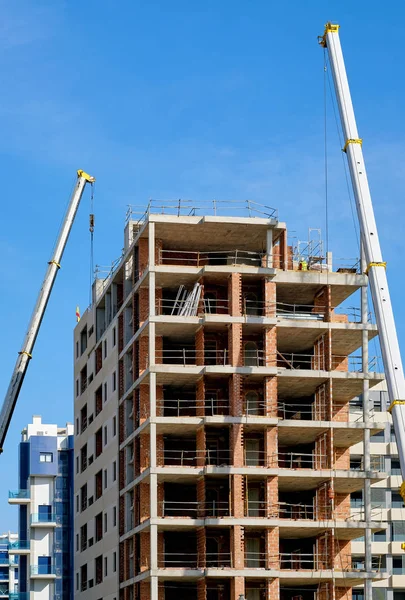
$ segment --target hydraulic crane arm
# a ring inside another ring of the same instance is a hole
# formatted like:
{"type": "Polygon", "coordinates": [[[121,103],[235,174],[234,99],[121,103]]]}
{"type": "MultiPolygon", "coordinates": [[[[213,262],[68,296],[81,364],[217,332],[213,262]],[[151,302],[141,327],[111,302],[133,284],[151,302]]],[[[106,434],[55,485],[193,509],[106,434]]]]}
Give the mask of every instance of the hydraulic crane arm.
{"type": "Polygon", "coordinates": [[[49,263],[31,318],[21,351],[19,353],[11,379],[0,413],[0,452],[4,451],[3,446],[9,426],[32,354],[35,343],[47,305],[56,277],[67,241],[87,182],[92,183],[96,180],[80,169],[77,173],[78,177],[56,244],[52,258],[49,263]]]}
{"type": "MultiPolygon", "coordinates": [[[[356,204],[370,287],[378,329],[392,416],[399,455],[402,476],[405,481],[405,386],[403,369],[398,340],[385,269],[386,263],[383,261],[363,156],[362,141],[359,137],[348,82],[339,36],[339,25],[327,23],[324,34],[319,43],[327,48],[337,99],[345,142],[344,151],[346,152],[356,204]]],[[[401,496],[405,498],[405,482],[401,486],[401,496]]]]}

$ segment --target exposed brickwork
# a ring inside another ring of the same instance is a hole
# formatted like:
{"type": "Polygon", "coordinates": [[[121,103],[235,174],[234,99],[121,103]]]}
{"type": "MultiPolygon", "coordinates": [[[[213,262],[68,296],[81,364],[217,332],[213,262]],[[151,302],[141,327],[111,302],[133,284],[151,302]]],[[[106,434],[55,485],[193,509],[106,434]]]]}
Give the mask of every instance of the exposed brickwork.
{"type": "Polygon", "coordinates": [[[235,526],[231,528],[231,535],[230,537],[231,543],[232,563],[234,568],[239,569],[244,569],[244,528],[240,526],[235,526]]]}
{"type": "Polygon", "coordinates": [[[148,570],[150,567],[150,531],[141,531],[140,536],[140,571],[142,572],[148,570]]]}
{"type": "Polygon", "coordinates": [[[351,560],[351,540],[335,540],[335,546],[334,565],[337,570],[344,571],[350,569],[352,563],[351,560]]]}
{"type": "Polygon", "coordinates": [[[141,287],[139,291],[139,323],[140,327],[148,318],[149,310],[149,289],[145,287],[141,287]]]}
{"type": "Polygon", "coordinates": [[[277,466],[278,462],[278,431],[277,427],[267,427],[264,432],[265,452],[265,466],[272,468],[277,466]]]}
{"type": "Polygon", "coordinates": [[[241,316],[242,312],[242,278],[241,274],[237,273],[232,273],[228,280],[228,296],[229,314],[232,316],[241,316]]]}
{"type": "Polygon", "coordinates": [[[197,366],[203,366],[205,362],[204,357],[204,328],[200,327],[197,331],[195,335],[196,362],[197,366]]]}
{"type": "Polygon", "coordinates": [[[277,417],[278,413],[278,395],[277,376],[271,377],[266,377],[264,381],[264,394],[265,412],[265,416],[273,417],[277,417]]]}
{"type": "Polygon", "coordinates": [[[198,512],[197,517],[200,518],[204,518],[205,514],[205,479],[204,477],[200,477],[197,481],[196,489],[196,493],[198,505],[198,512]]]}
{"type": "Polygon", "coordinates": [[[245,582],[244,577],[235,577],[231,582],[231,600],[239,600],[241,594],[245,595],[245,582]]]}
{"type": "Polygon", "coordinates": [[[335,599],[333,600],[352,600],[352,588],[348,587],[342,588],[344,587],[336,587],[335,590],[335,599]]]}
{"type": "Polygon", "coordinates": [[[238,374],[234,374],[230,376],[229,383],[229,388],[230,410],[232,416],[242,416],[243,414],[242,376],[238,374]]]}
{"type": "Polygon", "coordinates": [[[264,359],[266,367],[273,367],[277,366],[277,329],[274,325],[274,327],[265,328],[264,335],[264,359]]]}
{"type": "Polygon", "coordinates": [[[244,481],[242,475],[231,475],[231,507],[232,515],[236,518],[242,518],[244,515],[244,481]]]}
{"type": "Polygon", "coordinates": [[[204,526],[197,529],[197,566],[200,568],[206,568],[206,535],[204,526]]]}
{"type": "Polygon", "coordinates": [[[205,466],[205,461],[206,463],[205,456],[206,444],[205,433],[205,429],[203,425],[197,429],[196,436],[197,463],[197,466],[205,466]]]}
{"type": "Polygon", "coordinates": [[[140,425],[150,416],[149,405],[149,385],[144,384],[140,386],[140,425]]]}
{"type": "Polygon", "coordinates": [[[232,464],[237,467],[243,466],[244,462],[244,449],[243,424],[234,424],[231,426],[230,441],[230,447],[232,459],[232,464]]]}
{"type": "Polygon", "coordinates": [[[276,316],[276,284],[270,278],[265,278],[264,283],[264,301],[265,305],[264,310],[264,316],[270,318],[276,316]]]}
{"type": "Polygon", "coordinates": [[[196,386],[196,405],[197,403],[196,414],[198,416],[204,416],[205,411],[204,406],[205,408],[205,386],[204,377],[202,377],[197,381],[196,386]]]}
{"type": "Polygon", "coordinates": [[[345,520],[350,517],[351,511],[350,498],[350,494],[336,493],[335,496],[335,518],[339,520],[345,520]]]}
{"type": "Polygon", "coordinates": [[[267,518],[278,518],[279,514],[278,507],[278,477],[275,476],[271,477],[266,477],[266,494],[265,498],[266,502],[266,514],[267,518]]]}
{"type": "Polygon", "coordinates": [[[140,496],[140,521],[141,523],[146,520],[150,518],[150,488],[149,483],[142,482],[139,486],[140,496]]]}
{"type": "Polygon", "coordinates": [[[280,590],[279,579],[268,579],[267,581],[266,594],[266,600],[279,600],[280,596],[280,590]]]}
{"type": "Polygon", "coordinates": [[[229,363],[233,366],[243,366],[242,343],[242,324],[238,323],[234,323],[229,326],[228,333],[229,363]]]}
{"type": "Polygon", "coordinates": [[[148,265],[149,260],[148,249],[148,238],[140,238],[138,244],[139,248],[138,261],[138,268],[139,276],[140,278],[148,265]]]}
{"type": "Polygon", "coordinates": [[[197,581],[197,600],[206,600],[207,598],[207,590],[206,579],[201,579],[197,581]]]}
{"type": "Polygon", "coordinates": [[[334,468],[337,469],[350,469],[350,448],[336,448],[335,451],[335,457],[334,468]]]}
{"type": "Polygon", "coordinates": [[[279,558],[279,528],[277,527],[266,529],[265,534],[266,565],[266,568],[271,569],[280,569],[279,558]]]}

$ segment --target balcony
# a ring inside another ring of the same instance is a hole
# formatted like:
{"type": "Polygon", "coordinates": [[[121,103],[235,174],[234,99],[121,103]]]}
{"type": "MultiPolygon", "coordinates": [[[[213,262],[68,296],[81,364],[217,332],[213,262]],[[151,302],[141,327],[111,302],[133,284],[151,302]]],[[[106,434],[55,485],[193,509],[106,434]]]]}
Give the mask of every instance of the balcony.
{"type": "Polygon", "coordinates": [[[202,502],[193,501],[193,502],[165,500],[160,503],[161,513],[163,518],[189,518],[193,519],[230,517],[230,512],[229,503],[226,501],[216,501],[214,500],[202,502]]]}
{"type": "Polygon", "coordinates": [[[230,365],[229,354],[227,349],[221,350],[206,349],[203,351],[198,351],[193,348],[182,347],[184,348],[156,349],[156,362],[160,364],[188,366],[208,365],[217,366],[226,366],[230,365]]]}
{"type": "MultiPolygon", "coordinates": [[[[362,364],[362,357],[352,355],[348,356],[340,355],[332,355],[329,366],[324,354],[319,354],[283,353],[277,352],[277,367],[292,370],[298,369],[307,370],[336,370],[348,372],[354,372],[359,373],[363,371],[362,364]]],[[[382,372],[379,356],[370,356],[368,364],[368,371],[376,373],[382,372]]]]}
{"type": "Polygon", "coordinates": [[[166,265],[195,267],[199,268],[209,266],[232,266],[243,265],[253,267],[258,267],[265,266],[266,257],[265,253],[234,249],[235,250],[212,251],[208,252],[202,251],[193,251],[179,250],[161,249],[158,256],[158,263],[161,265],[166,265]]]}
{"type": "Polygon", "coordinates": [[[35,513],[31,515],[31,527],[43,527],[47,528],[52,527],[56,527],[57,523],[57,519],[56,514],[52,513],[46,514],[35,513]]]}
{"type": "Polygon", "coordinates": [[[31,565],[30,570],[30,577],[37,579],[56,579],[56,571],[54,565],[48,565],[31,565]]]}
{"type": "Polygon", "coordinates": [[[17,540],[19,541],[12,542],[10,543],[9,548],[9,554],[28,554],[30,551],[30,541],[28,540],[17,540]]]}
{"type": "Polygon", "coordinates": [[[206,416],[225,415],[229,414],[230,405],[228,399],[221,399],[212,397],[197,401],[195,397],[190,399],[184,398],[165,398],[162,400],[157,400],[157,409],[166,417],[177,417],[202,415],[206,416]]]}
{"type": "Polygon", "coordinates": [[[30,592],[13,592],[8,595],[9,600],[30,600],[30,592]]]}
{"type": "Polygon", "coordinates": [[[27,489],[22,489],[24,490],[19,490],[9,491],[8,498],[9,505],[10,504],[29,504],[30,502],[30,491],[27,489]]]}

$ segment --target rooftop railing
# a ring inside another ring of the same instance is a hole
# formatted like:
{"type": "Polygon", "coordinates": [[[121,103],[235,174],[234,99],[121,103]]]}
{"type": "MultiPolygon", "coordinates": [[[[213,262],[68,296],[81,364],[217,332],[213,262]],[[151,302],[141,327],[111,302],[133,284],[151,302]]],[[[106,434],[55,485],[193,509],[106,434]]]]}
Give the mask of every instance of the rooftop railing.
{"type": "Polygon", "coordinates": [[[146,209],[140,206],[134,205],[128,205],[126,217],[126,221],[134,220],[139,225],[147,219],[150,214],[162,214],[176,216],[196,216],[205,215],[238,217],[256,217],[268,219],[277,219],[277,209],[268,206],[251,200],[212,200],[198,201],[190,199],[170,199],[166,200],[150,199],[146,207],[146,209]]]}
{"type": "Polygon", "coordinates": [[[214,266],[231,266],[242,265],[256,267],[264,266],[265,258],[265,254],[261,252],[256,252],[236,249],[234,250],[212,251],[207,252],[201,251],[180,250],[168,249],[159,249],[158,261],[160,265],[192,266],[193,267],[204,267],[209,265],[214,266]]]}

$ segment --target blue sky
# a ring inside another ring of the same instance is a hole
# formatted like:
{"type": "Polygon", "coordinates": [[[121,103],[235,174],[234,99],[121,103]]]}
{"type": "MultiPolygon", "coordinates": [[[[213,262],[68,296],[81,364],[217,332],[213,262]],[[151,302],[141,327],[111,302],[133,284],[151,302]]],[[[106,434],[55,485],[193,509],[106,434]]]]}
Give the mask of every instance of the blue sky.
{"type": "MultiPolygon", "coordinates": [[[[95,263],[106,265],[121,254],[126,204],[145,204],[148,198],[250,199],[276,207],[294,237],[306,238],[308,227],[325,227],[323,53],[316,43],[327,19],[341,23],[341,37],[370,181],[402,347],[405,334],[405,322],[400,313],[403,288],[403,251],[405,138],[403,65],[404,7],[398,0],[384,6],[379,2],[257,0],[248,3],[237,0],[174,1],[53,0],[0,0],[2,19],[0,26],[0,66],[2,78],[0,157],[2,170],[1,293],[3,342],[0,347],[2,374],[0,392],[5,392],[74,179],[76,169],[83,168],[97,177],[95,196],[95,263]]],[[[7,506],[7,490],[17,487],[16,468],[20,432],[35,413],[61,425],[73,418],[72,339],[76,303],[84,310],[89,299],[89,197],[87,193],[79,211],[0,462],[2,483],[0,495],[0,531],[17,527],[17,509],[7,506]]],[[[358,252],[335,124],[328,99],[330,247],[338,258],[356,256],[358,252]]]]}

